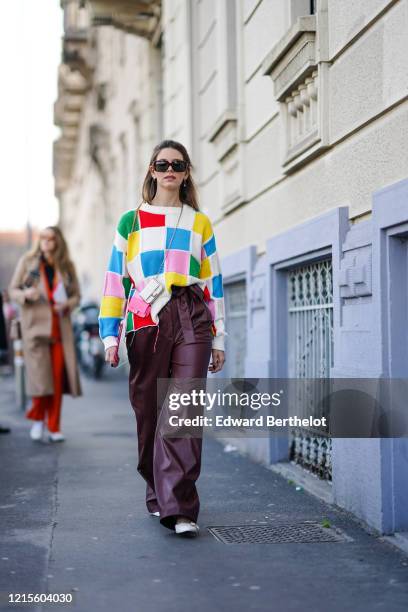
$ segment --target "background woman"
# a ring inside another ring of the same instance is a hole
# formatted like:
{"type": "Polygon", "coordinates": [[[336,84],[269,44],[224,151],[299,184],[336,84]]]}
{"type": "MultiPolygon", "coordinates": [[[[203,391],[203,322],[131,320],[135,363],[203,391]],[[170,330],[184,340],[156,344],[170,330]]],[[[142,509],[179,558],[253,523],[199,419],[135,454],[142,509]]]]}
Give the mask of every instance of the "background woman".
{"type": "Polygon", "coordinates": [[[114,366],[118,364],[116,350],[125,297],[129,297],[126,321],[126,341],[130,365],[129,392],[137,423],[139,460],[137,469],[146,481],[146,505],[149,512],[160,517],[160,523],[181,535],[197,535],[199,529],[196,523],[199,510],[199,500],[195,484],[200,472],[202,437],[166,437],[158,424],[158,413],[161,409],[156,387],[158,378],[187,379],[206,379],[207,371],[218,372],[224,365],[224,302],[221,270],[212,225],[208,216],[199,211],[196,191],[191,175],[191,162],[185,147],[176,141],[165,140],[154,149],[143,185],[143,201],[136,211],[129,211],[120,218],[106,276],[100,315],[100,333],[105,345],[107,360],[114,366]],[[147,296],[157,280],[160,285],[158,295],[150,305],[147,296]]]}
{"type": "Polygon", "coordinates": [[[54,225],[46,228],[41,232],[37,243],[33,249],[22,257],[18,263],[9,288],[10,297],[21,305],[21,323],[26,373],[27,393],[32,396],[32,405],[26,416],[34,422],[29,435],[34,440],[42,440],[45,417],[47,421],[50,442],[59,442],[65,440],[60,428],[61,416],[62,393],[69,393],[74,397],[82,394],[78,372],[70,313],[80,300],[79,286],[74,266],[69,256],[67,245],[60,229],[54,225]]]}

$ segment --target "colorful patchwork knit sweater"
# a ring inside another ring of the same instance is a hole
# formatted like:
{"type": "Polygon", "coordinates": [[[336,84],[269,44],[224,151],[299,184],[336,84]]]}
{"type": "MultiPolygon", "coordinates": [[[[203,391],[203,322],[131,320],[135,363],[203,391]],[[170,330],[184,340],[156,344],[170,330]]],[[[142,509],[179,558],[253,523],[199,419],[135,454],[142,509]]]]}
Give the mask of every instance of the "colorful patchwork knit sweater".
{"type": "Polygon", "coordinates": [[[157,275],[161,266],[161,274],[157,277],[166,288],[153,302],[149,313],[143,317],[131,312],[127,312],[126,333],[148,326],[159,326],[158,313],[170,299],[172,285],[184,286],[198,284],[204,292],[204,298],[212,315],[213,348],[224,350],[224,338],[227,334],[225,330],[224,321],[225,314],[222,275],[211,221],[206,214],[197,211],[184,203],[178,227],[175,231],[181,207],[158,206],[142,202],[135,222],[135,210],[126,211],[119,220],[104,285],[99,318],[100,336],[104,343],[105,349],[118,344],[119,326],[125,314],[126,300],[142,290],[152,277],[157,275]],[[161,265],[166,252],[165,265],[161,265]]]}

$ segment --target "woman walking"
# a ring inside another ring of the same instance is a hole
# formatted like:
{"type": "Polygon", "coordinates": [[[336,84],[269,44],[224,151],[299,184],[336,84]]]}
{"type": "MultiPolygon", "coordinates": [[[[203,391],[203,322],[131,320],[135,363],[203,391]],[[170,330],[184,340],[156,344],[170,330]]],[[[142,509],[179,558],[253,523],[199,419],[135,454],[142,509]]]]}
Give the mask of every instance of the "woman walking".
{"type": "Polygon", "coordinates": [[[161,435],[157,417],[160,404],[156,387],[158,378],[185,379],[205,379],[208,371],[215,373],[222,369],[224,362],[224,302],[222,276],[211,220],[199,210],[196,191],[191,175],[191,161],[184,145],[172,140],[164,140],[154,149],[142,188],[143,201],[136,210],[125,212],[119,220],[105,282],[100,314],[100,334],[106,348],[106,359],[113,367],[118,365],[117,351],[121,322],[125,310],[126,343],[130,367],[129,380],[129,396],[136,417],[138,438],[138,470],[146,482],[146,505],[149,512],[160,517],[161,524],[181,535],[196,536],[200,528],[196,523],[200,505],[195,483],[200,474],[201,464],[202,436],[171,438],[161,435]]]}
{"type": "Polygon", "coordinates": [[[68,249],[61,230],[55,226],[49,226],[41,232],[36,246],[22,257],[18,263],[9,288],[10,297],[21,305],[21,326],[26,373],[27,393],[32,396],[32,404],[25,417],[34,421],[30,433],[31,438],[37,441],[42,439],[44,432],[44,422],[46,418],[50,442],[61,442],[65,439],[61,431],[61,416],[62,394],[69,393],[74,397],[82,395],[76,358],[70,313],[80,300],[79,286],[74,266],[69,257],[68,249]]]}

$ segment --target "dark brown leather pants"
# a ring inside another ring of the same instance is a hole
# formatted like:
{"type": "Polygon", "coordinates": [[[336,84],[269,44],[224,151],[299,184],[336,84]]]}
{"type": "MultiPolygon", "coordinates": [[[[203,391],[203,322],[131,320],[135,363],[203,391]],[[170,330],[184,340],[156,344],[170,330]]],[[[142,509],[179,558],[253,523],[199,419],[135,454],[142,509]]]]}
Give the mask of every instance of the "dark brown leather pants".
{"type": "Polygon", "coordinates": [[[196,522],[200,504],[195,484],[200,474],[202,442],[202,437],[169,437],[161,435],[158,419],[161,413],[161,402],[165,399],[160,386],[160,398],[157,389],[157,378],[173,379],[196,378],[203,379],[207,377],[212,348],[211,313],[204,301],[204,295],[198,284],[186,287],[173,286],[171,299],[159,312],[159,327],[147,327],[128,334],[126,338],[130,366],[129,383],[129,396],[136,417],[138,441],[138,471],[146,481],[146,505],[149,512],[160,511],[160,523],[173,530],[177,516],[184,516],[196,522]]]}

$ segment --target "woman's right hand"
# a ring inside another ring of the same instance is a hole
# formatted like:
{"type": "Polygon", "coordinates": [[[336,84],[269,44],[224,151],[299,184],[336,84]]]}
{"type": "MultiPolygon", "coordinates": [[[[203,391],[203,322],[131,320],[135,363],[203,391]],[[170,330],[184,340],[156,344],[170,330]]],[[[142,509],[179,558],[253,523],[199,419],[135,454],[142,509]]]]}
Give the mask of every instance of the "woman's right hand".
{"type": "Polygon", "coordinates": [[[119,359],[117,353],[117,348],[115,347],[111,347],[105,350],[105,361],[109,363],[113,367],[117,367],[119,363],[119,359]]]}
{"type": "Polygon", "coordinates": [[[33,301],[37,301],[40,297],[40,291],[38,287],[29,287],[24,289],[24,297],[28,300],[33,301]]]}

